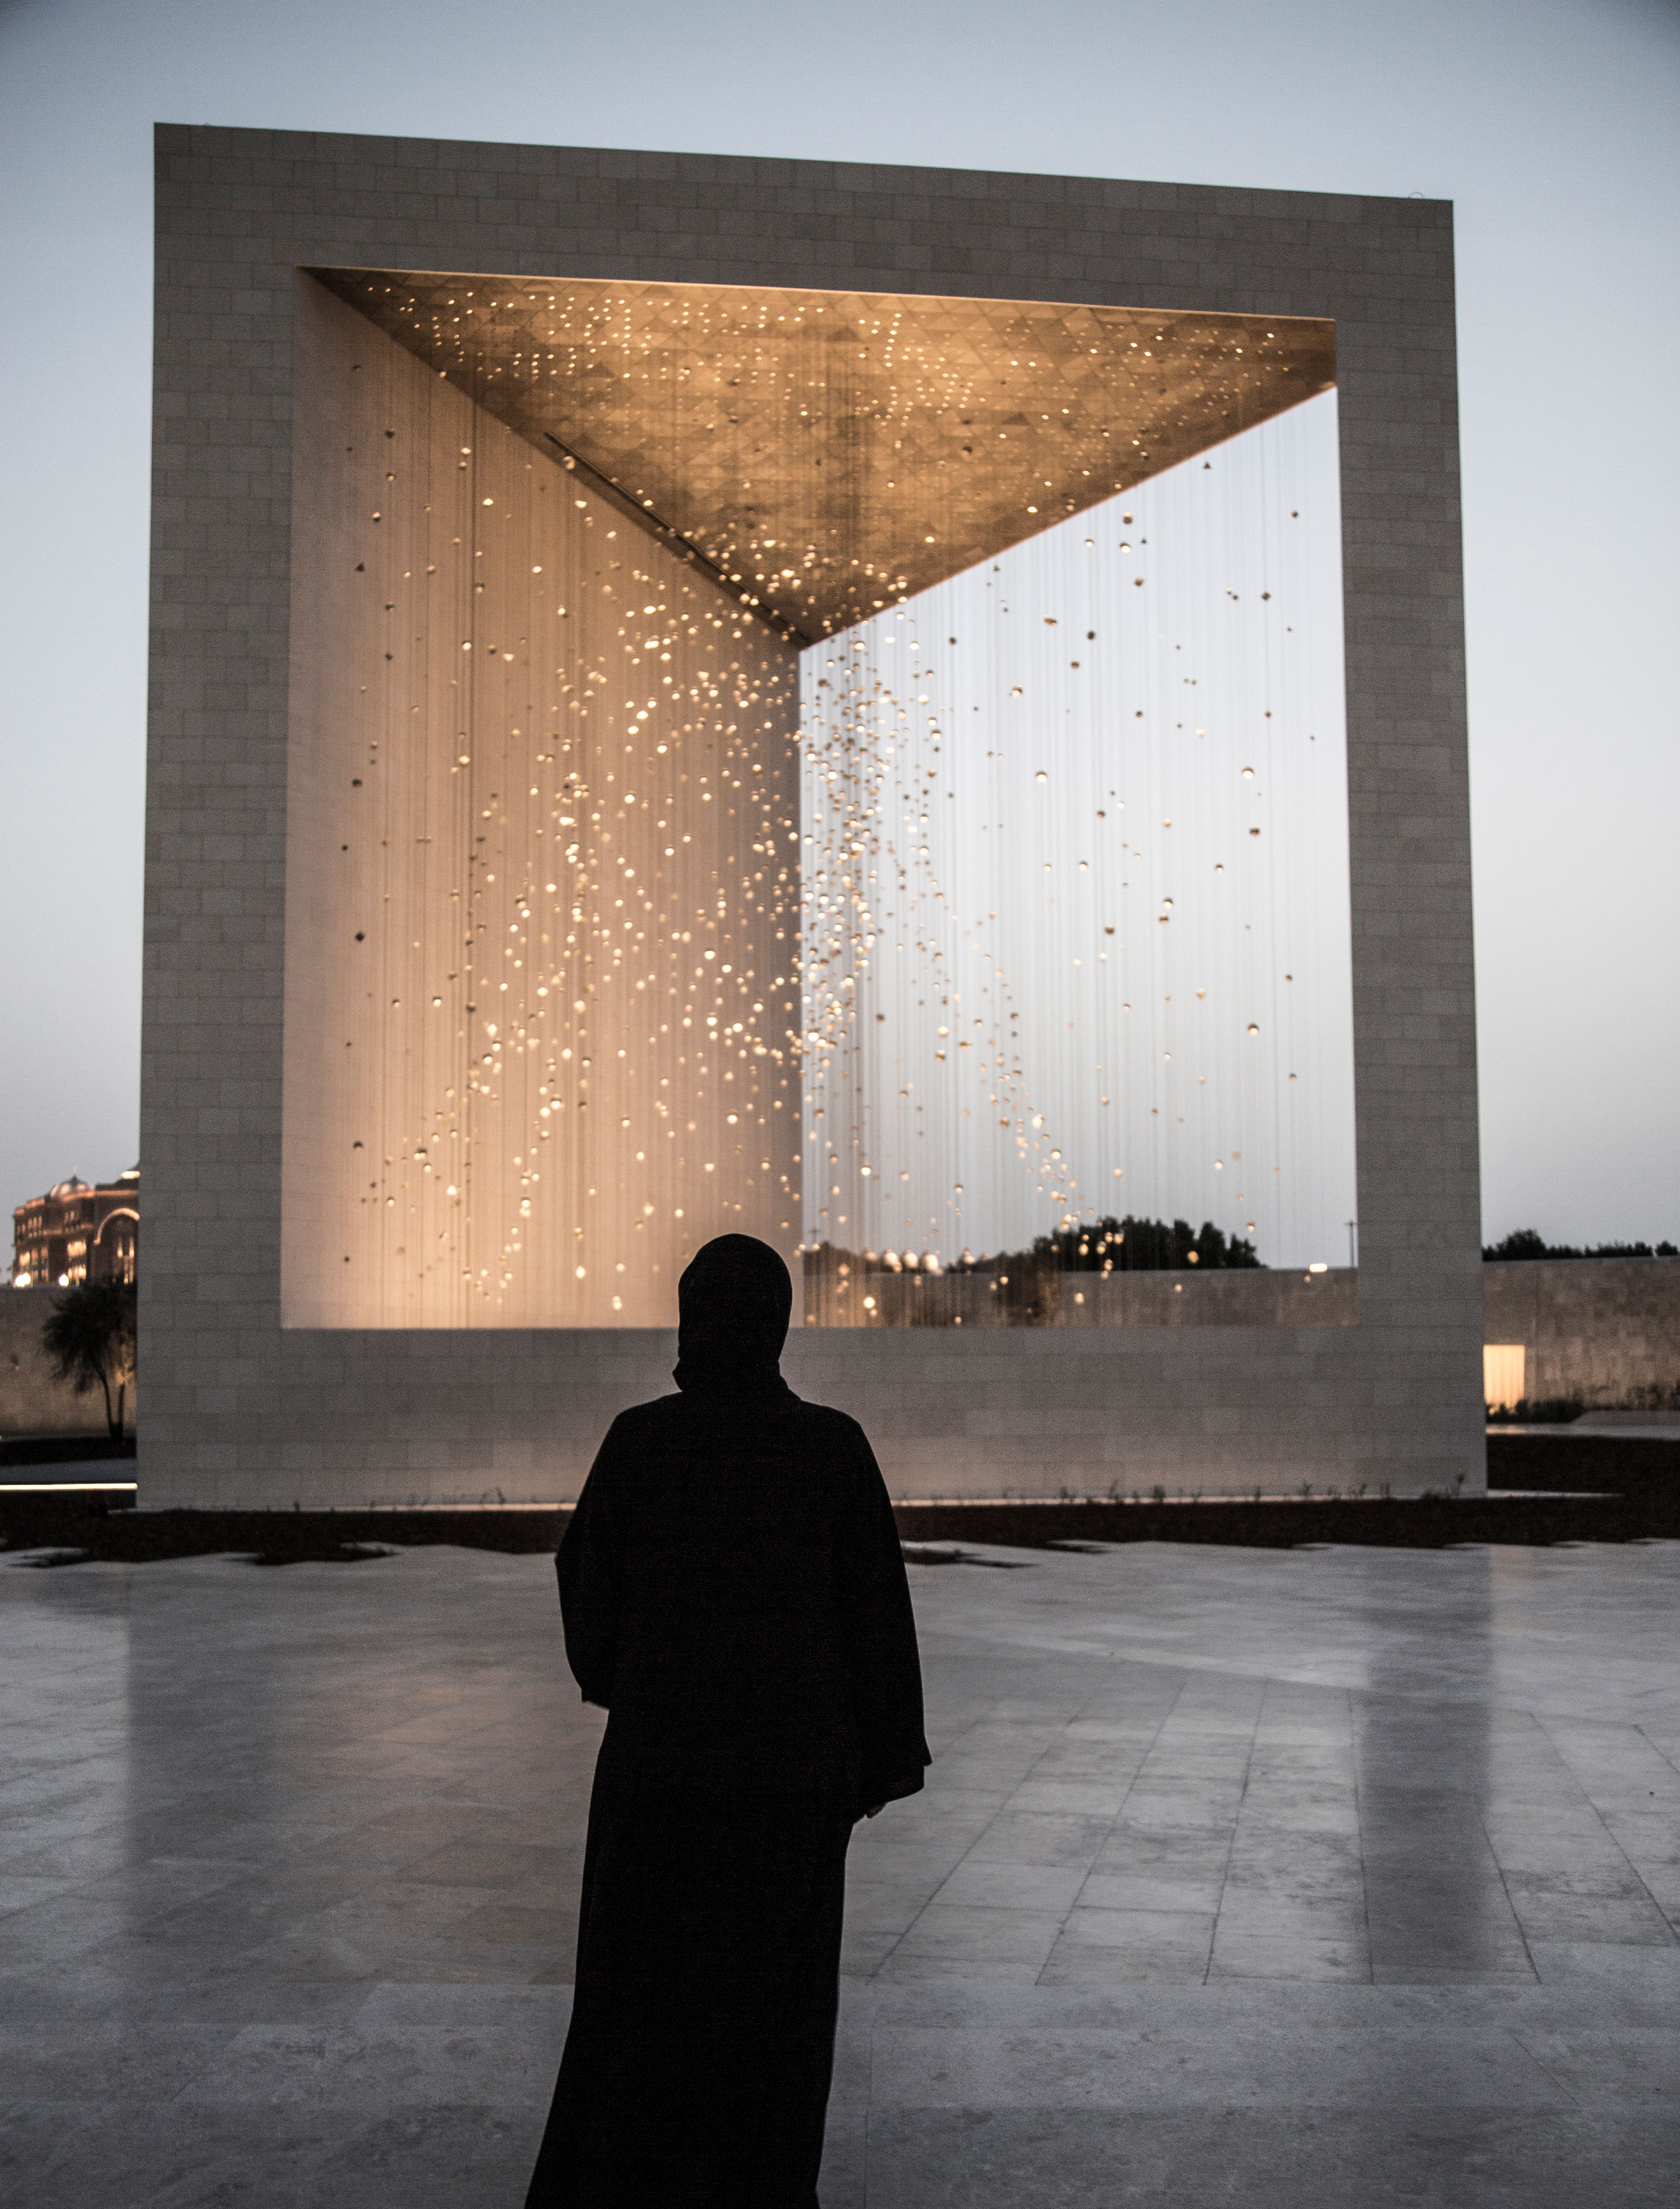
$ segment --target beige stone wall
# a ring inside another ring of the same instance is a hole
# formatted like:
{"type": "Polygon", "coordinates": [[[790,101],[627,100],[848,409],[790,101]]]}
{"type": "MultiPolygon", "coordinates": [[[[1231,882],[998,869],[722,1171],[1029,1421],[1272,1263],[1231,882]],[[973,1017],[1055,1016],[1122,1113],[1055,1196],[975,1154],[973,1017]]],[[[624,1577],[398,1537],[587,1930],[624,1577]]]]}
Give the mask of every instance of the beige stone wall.
{"type": "Polygon", "coordinates": [[[1484,1337],[1487,1343],[1521,1344],[1526,1351],[1524,1390],[1529,1400],[1575,1398],[1589,1407],[1633,1407],[1663,1399],[1680,1402],[1680,1260],[1581,1260],[1487,1264],[1484,1269],[1484,1337]]]}
{"type": "Polygon", "coordinates": [[[528,1493],[565,1493],[618,1407],[666,1385],[672,1344],[659,1332],[458,1327],[286,1327],[280,1303],[295,382],[300,267],[453,269],[1031,299],[1334,319],[1340,448],[1360,1274],[1357,1327],[804,1330],[788,1362],[796,1386],[864,1416],[902,1494],[960,1481],[981,1495],[1045,1481],[1099,1486],[1145,1464],[1239,1492],[1276,1468],[1317,1483],[1477,1489],[1484,1477],[1480,1227],[1451,208],[1442,202],[1088,179],[164,126],[158,135],[151,665],[142,1122],[148,1212],[140,1318],[148,1410],[139,1478],[152,1501],[346,1499],[457,1492],[503,1478],[528,1493]]]}
{"type": "Polygon", "coordinates": [[[793,1253],[798,1242],[797,656],[717,587],[305,275],[298,279],[287,800],[282,1315],[286,1327],[641,1326],[674,1322],[676,1276],[700,1242],[733,1228],[793,1253]]]}
{"type": "MultiPolygon", "coordinates": [[[[1168,1485],[1211,1493],[1410,1482],[1406,1451],[1348,1400],[1346,1353],[1358,1328],[1170,1326],[1127,1328],[799,1330],[789,1338],[782,1371],[800,1395],[846,1410],[864,1424],[894,1497],[1039,1496],[1168,1485]]],[[[550,1502],[575,1497],[611,1420],[625,1405],[669,1392],[677,1346],[674,1330],[387,1330],[286,1333],[283,1353],[297,1377],[280,1400],[279,1432],[239,1437],[218,1465],[202,1443],[189,1483],[171,1465],[179,1443],[160,1440],[154,1417],[142,1440],[141,1479],[146,1501],[230,1504],[489,1500],[550,1502]]]]}

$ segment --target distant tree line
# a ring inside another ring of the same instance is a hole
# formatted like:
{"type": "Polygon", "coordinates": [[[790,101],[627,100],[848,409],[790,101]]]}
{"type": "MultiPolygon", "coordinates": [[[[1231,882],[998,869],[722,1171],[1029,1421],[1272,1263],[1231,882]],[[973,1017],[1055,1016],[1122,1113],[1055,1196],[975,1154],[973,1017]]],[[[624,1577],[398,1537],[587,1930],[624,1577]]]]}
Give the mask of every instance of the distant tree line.
{"type": "Polygon", "coordinates": [[[806,1276],[852,1275],[912,1272],[1022,1276],[1035,1273],[1105,1273],[1189,1268],[1258,1269],[1262,1264],[1253,1243],[1235,1236],[1229,1238],[1210,1220],[1195,1231],[1183,1219],[1170,1223],[1128,1215],[1120,1219],[1110,1215],[1086,1226],[1067,1228],[1039,1237],[1029,1249],[974,1255],[967,1252],[945,1264],[933,1253],[863,1250],[823,1243],[804,1252],[806,1276]]]}
{"type": "Polygon", "coordinates": [[[1641,1259],[1680,1257],[1680,1248],[1667,1240],[1653,1245],[1642,1242],[1610,1243],[1585,1248],[1549,1244],[1537,1231],[1530,1229],[1514,1231],[1499,1243],[1483,1247],[1484,1262],[1605,1259],[1641,1259]]]}
{"type": "MultiPolygon", "coordinates": [[[[1261,1262],[1252,1242],[1225,1235],[1209,1220],[1196,1231],[1186,1222],[1110,1216],[1087,1225],[1064,1228],[1039,1237],[1027,1249],[976,1255],[966,1250],[947,1265],[932,1251],[853,1249],[826,1242],[804,1250],[803,1273],[820,1298],[846,1297],[850,1282],[865,1283],[886,1274],[907,1274],[916,1280],[948,1275],[975,1276],[990,1284],[991,1310],[1014,1326],[1054,1325],[1063,1306],[1063,1281],[1069,1277],[1187,1269],[1260,1269],[1261,1262]]],[[[946,1309],[935,1300],[917,1297],[903,1306],[904,1321],[911,1324],[947,1324],[946,1309]]]]}
{"type": "Polygon", "coordinates": [[[1210,1220],[1195,1231],[1182,1218],[1171,1223],[1129,1215],[1121,1219],[1108,1215],[1089,1226],[1065,1228],[1037,1238],[1029,1251],[1001,1254],[996,1258],[978,1261],[978,1270],[995,1271],[1031,1267],[1068,1273],[1093,1273],[1175,1270],[1179,1268],[1257,1269],[1262,1266],[1254,1243],[1242,1237],[1228,1237],[1210,1220]]]}

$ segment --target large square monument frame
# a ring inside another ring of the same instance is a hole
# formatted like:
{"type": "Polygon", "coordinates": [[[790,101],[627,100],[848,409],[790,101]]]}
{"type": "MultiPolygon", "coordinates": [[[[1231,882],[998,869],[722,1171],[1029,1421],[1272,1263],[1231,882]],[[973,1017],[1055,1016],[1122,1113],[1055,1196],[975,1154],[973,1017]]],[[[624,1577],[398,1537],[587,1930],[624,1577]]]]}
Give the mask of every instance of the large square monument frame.
{"type": "Polygon", "coordinates": [[[969,172],[161,125],[156,140],[156,296],[142,1108],[148,1238],[140,1306],[146,1401],[139,1472],[143,1502],[212,1505],[569,1498],[616,1410],[668,1387],[675,1339],[659,1331],[283,1327],[280,1284],[293,334],[299,268],[373,267],[993,298],[1334,320],[1339,384],[1360,1265],[1356,1326],[796,1332],[784,1364],[795,1387],[863,1418],[895,1496],[1346,1487],[1479,1490],[1484,1483],[1480,1228],[1452,224],[1449,203],[969,172]]]}

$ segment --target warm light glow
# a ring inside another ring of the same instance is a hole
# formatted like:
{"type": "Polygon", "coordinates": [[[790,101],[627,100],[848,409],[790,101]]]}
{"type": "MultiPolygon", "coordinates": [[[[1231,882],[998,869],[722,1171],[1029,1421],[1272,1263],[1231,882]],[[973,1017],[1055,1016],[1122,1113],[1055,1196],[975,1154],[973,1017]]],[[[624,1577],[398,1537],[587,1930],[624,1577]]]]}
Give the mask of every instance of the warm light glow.
{"type": "Polygon", "coordinates": [[[1484,1345],[1484,1401],[1490,1409],[1514,1410],[1526,1397],[1526,1347],[1523,1344],[1484,1345]]]}
{"type": "MultiPolygon", "coordinates": [[[[1334,374],[1328,325],[989,302],[334,271],[310,292],[298,453],[286,1036],[285,1313],[304,1326],[668,1324],[682,1262],[708,1235],[738,1226],[785,1248],[882,1241],[906,1291],[936,1287],[950,1253],[1090,1219],[1125,1172],[1135,1205],[1167,1201],[1233,1141],[1272,1155],[1271,1236],[1281,1236],[1341,1096],[1305,1039],[1339,972],[1296,957],[1289,791],[1339,803],[1340,701],[1314,698],[1299,637],[1328,620],[1276,482],[1243,442],[1297,419],[1334,374]],[[1305,1071],[1291,1121],[1270,1090],[1273,1050],[1289,1047],[1305,1071]],[[1305,979],[1286,1006],[1276,989],[1286,955],[1305,979]]],[[[1234,1231],[1243,1195],[1202,1199],[1234,1231]]]]}

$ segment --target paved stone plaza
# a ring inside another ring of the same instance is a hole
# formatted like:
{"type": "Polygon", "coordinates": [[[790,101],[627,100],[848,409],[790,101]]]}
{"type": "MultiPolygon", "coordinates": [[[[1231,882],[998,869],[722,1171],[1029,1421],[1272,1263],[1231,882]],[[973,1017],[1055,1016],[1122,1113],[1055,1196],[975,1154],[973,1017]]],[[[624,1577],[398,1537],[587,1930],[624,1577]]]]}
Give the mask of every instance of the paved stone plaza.
{"type": "MultiPolygon", "coordinates": [[[[936,1760],[925,1793],[858,1830],[823,2209],[1240,2203],[1299,2209],[1406,2202],[1566,2208],[1668,2202],[1680,2152],[1680,1671],[1676,1666],[1680,1547],[1278,1552],[1138,1546],[1086,1555],[1011,1551],[914,1572],[936,1760]]],[[[234,1560],[0,1573],[6,1795],[0,1809],[0,2188],[22,2209],[237,2203],[365,2209],[517,2209],[564,2032],[589,1773],[601,1723],[569,1682],[548,1560],[435,1549],[362,1564],[262,1570],[234,1560]]]]}

